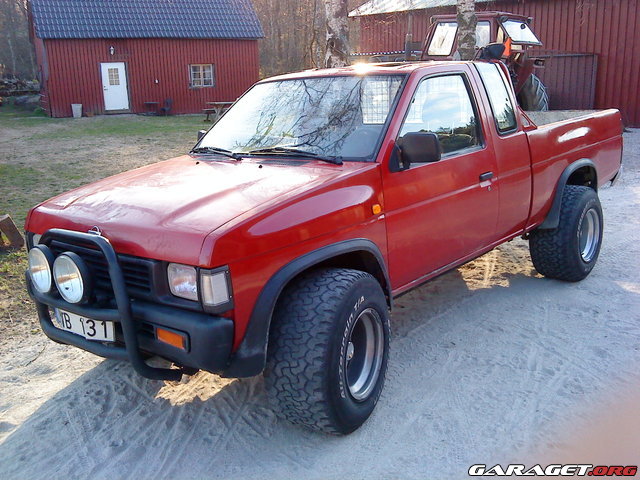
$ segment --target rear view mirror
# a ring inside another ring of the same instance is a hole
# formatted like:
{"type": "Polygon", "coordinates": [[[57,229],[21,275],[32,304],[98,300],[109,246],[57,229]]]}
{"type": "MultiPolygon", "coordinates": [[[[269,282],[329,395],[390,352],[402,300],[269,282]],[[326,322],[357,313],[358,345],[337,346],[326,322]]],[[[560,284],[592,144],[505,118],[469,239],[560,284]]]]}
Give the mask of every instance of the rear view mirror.
{"type": "Polygon", "coordinates": [[[441,158],[441,146],[439,141],[437,135],[431,132],[410,132],[399,138],[397,144],[399,151],[399,160],[402,165],[401,169],[399,164],[397,170],[409,168],[412,163],[430,163],[439,161],[441,158]]]}
{"type": "Polygon", "coordinates": [[[201,130],[197,132],[199,133],[198,134],[197,138],[198,142],[206,135],[207,131],[205,130],[201,130]]]}

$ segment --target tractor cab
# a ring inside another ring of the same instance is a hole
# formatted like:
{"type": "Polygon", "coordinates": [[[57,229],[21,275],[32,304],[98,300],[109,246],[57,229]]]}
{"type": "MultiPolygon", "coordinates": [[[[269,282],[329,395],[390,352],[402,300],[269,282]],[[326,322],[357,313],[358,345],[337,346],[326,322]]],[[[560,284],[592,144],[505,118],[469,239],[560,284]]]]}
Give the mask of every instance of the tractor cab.
{"type": "MultiPolygon", "coordinates": [[[[544,66],[544,60],[529,56],[527,51],[535,47],[541,47],[542,43],[531,28],[532,18],[505,12],[487,11],[489,12],[476,12],[477,21],[476,32],[476,48],[481,49],[492,43],[503,43],[505,47],[502,59],[508,67],[520,105],[526,110],[548,110],[548,98],[546,89],[539,78],[533,73],[535,68],[544,66]]],[[[456,60],[458,26],[456,15],[434,15],[431,20],[431,24],[423,45],[421,60],[456,60]]]]}
{"type": "MultiPolygon", "coordinates": [[[[524,51],[529,47],[535,46],[540,47],[542,44],[530,27],[533,18],[504,12],[477,12],[476,47],[481,48],[491,43],[506,43],[506,55],[524,51]]],[[[425,40],[422,55],[422,60],[453,60],[457,47],[457,33],[458,27],[456,15],[437,15],[432,17],[431,24],[425,40]]]]}

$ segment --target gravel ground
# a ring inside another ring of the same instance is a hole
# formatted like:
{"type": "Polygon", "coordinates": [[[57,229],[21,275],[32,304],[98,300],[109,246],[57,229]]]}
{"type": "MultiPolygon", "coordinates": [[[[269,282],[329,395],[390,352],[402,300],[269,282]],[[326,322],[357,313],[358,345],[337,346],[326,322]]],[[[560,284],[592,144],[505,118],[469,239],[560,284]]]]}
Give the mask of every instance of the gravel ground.
{"type": "Polygon", "coordinates": [[[262,379],[224,380],[201,372],[183,383],[162,383],[142,379],[126,364],[100,359],[72,348],[50,343],[40,334],[11,341],[0,353],[0,479],[107,478],[343,479],[378,478],[426,479],[465,478],[471,464],[542,463],[547,459],[562,458],[571,463],[637,464],[640,445],[639,427],[619,435],[625,426],[636,425],[640,380],[640,218],[640,129],[625,133],[625,176],[617,186],[600,191],[605,215],[605,238],[598,265],[584,282],[569,284],[541,278],[531,267],[526,241],[515,240],[399,299],[393,315],[392,351],[386,386],[373,417],[353,435],[340,438],[313,433],[278,420],[267,406],[262,379]],[[618,424],[616,435],[608,430],[618,424]]]}

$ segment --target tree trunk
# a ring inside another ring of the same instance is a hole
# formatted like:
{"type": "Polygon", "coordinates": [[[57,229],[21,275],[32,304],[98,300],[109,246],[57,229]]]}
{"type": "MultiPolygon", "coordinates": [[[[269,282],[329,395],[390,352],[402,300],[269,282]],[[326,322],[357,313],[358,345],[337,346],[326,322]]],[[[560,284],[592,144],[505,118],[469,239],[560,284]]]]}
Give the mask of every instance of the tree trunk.
{"type": "Polygon", "coordinates": [[[326,13],[323,7],[322,2],[325,0],[314,0],[313,7],[313,31],[311,43],[312,48],[313,66],[316,68],[322,68],[323,64],[324,52],[322,37],[323,39],[323,30],[325,30],[326,20],[326,13]]]}
{"type": "Polygon", "coordinates": [[[325,8],[327,20],[327,49],[325,57],[325,65],[327,68],[340,67],[348,65],[349,48],[348,27],[348,21],[347,17],[348,11],[347,0],[325,0],[325,8]]]}
{"type": "Polygon", "coordinates": [[[473,60],[475,55],[476,36],[475,34],[477,22],[477,18],[475,14],[475,0],[457,0],[457,20],[458,26],[457,41],[458,45],[457,54],[461,60],[473,60]]]}

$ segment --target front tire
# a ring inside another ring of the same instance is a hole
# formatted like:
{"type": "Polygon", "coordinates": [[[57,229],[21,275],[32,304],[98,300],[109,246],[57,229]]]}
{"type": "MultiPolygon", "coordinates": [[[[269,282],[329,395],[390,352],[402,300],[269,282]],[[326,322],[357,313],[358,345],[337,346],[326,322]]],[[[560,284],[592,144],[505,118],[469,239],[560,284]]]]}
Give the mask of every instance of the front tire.
{"type": "Polygon", "coordinates": [[[356,270],[331,268],[315,271],[305,274],[287,287],[277,304],[272,323],[265,379],[267,393],[277,414],[290,422],[332,434],[348,434],[360,427],[372,413],[382,390],[388,362],[390,328],[387,302],[379,283],[370,274],[356,270]]]}
{"type": "Polygon", "coordinates": [[[529,245],[531,256],[535,269],[544,276],[565,281],[576,282],[585,278],[593,269],[598,258],[601,246],[603,233],[603,218],[601,205],[597,194],[593,189],[583,186],[567,185],[564,187],[558,228],[551,230],[536,230],[531,232],[529,245]]]}

